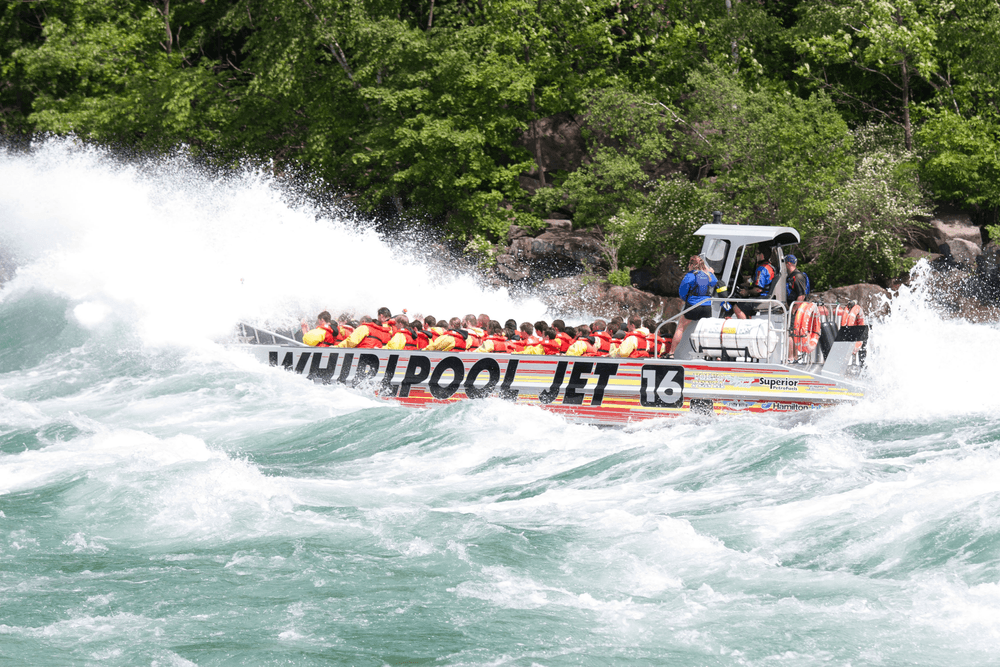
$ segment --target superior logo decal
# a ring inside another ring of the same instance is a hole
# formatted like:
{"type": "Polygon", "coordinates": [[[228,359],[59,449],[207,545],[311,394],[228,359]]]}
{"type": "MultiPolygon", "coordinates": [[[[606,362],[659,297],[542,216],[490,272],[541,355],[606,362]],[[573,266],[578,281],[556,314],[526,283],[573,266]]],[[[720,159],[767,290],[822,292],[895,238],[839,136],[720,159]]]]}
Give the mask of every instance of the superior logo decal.
{"type": "Polygon", "coordinates": [[[797,389],[799,381],[794,379],[782,378],[777,378],[759,377],[755,383],[767,387],[772,390],[775,389],[797,389]]]}
{"type": "MultiPolygon", "coordinates": [[[[364,382],[376,382],[379,395],[406,398],[414,385],[424,388],[437,400],[448,399],[461,389],[469,398],[478,399],[497,393],[501,398],[512,400],[517,398],[521,389],[514,387],[520,360],[512,359],[479,358],[467,369],[466,364],[472,359],[449,355],[433,361],[431,357],[416,353],[407,355],[391,354],[385,359],[374,353],[355,350],[351,352],[288,352],[269,351],[270,365],[308,374],[309,379],[325,383],[336,381],[356,386],[364,382]]],[[[590,406],[602,405],[609,380],[617,374],[619,365],[615,363],[565,360],[557,363],[550,385],[538,393],[540,403],[550,404],[562,396],[562,405],[583,405],[587,394],[586,389],[591,378],[597,379],[590,395],[590,406]]],[[[672,385],[660,379],[653,390],[654,402],[658,394],[669,398],[672,385]]]]}

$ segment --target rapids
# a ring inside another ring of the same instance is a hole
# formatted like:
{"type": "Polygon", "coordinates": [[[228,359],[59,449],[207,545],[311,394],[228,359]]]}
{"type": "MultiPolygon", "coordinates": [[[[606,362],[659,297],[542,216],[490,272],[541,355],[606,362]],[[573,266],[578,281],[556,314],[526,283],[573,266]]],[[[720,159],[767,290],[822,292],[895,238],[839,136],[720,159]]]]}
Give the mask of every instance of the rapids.
{"type": "Polygon", "coordinates": [[[19,270],[0,291],[0,665],[202,665],[991,665],[1000,649],[1000,421],[992,381],[1000,372],[1000,329],[941,318],[924,296],[920,275],[873,331],[869,358],[873,391],[862,403],[804,415],[685,418],[615,430],[572,424],[540,409],[492,400],[412,411],[339,386],[317,386],[219,344],[239,318],[294,323],[319,311],[383,306],[444,316],[472,311],[521,320],[545,315],[541,302],[484,289],[471,277],[443,274],[416,250],[387,245],[363,220],[311,209],[261,173],[213,179],[182,159],[135,165],[66,141],[48,141],[28,155],[0,153],[0,245],[12,253],[19,270]]]}

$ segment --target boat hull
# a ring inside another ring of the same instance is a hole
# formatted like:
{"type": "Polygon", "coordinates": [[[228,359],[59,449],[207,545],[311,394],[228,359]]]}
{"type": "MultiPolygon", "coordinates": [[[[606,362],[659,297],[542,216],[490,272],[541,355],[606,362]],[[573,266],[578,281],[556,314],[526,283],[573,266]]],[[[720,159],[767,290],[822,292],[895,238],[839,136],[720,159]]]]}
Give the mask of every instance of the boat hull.
{"type": "Polygon", "coordinates": [[[381,398],[409,406],[424,407],[493,397],[542,407],[572,420],[598,424],[621,425],[654,418],[675,417],[694,412],[709,414],[744,413],[783,413],[809,410],[863,398],[863,387],[855,380],[824,377],[803,367],[759,363],[650,359],[459,353],[373,349],[312,348],[277,345],[242,345],[263,363],[295,372],[323,384],[341,383],[373,392],[381,398]]]}

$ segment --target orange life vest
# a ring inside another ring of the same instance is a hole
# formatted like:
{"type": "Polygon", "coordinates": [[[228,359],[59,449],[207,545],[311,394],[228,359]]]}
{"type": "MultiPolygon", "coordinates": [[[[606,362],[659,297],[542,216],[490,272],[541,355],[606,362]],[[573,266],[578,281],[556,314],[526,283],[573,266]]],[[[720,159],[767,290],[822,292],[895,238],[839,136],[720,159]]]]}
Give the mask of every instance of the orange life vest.
{"type": "Polygon", "coordinates": [[[541,341],[544,355],[555,355],[561,353],[562,347],[558,339],[550,339],[546,338],[541,341]]]}
{"type": "Polygon", "coordinates": [[[610,352],[611,342],[611,335],[606,331],[600,331],[592,334],[594,338],[594,345],[596,349],[595,355],[606,355],[610,352]]]}
{"type": "Polygon", "coordinates": [[[324,330],[325,336],[323,341],[317,343],[316,347],[329,347],[336,344],[337,340],[337,337],[334,333],[331,326],[324,323],[319,326],[324,330]]]}
{"type": "Polygon", "coordinates": [[[477,348],[481,343],[480,337],[470,330],[460,329],[448,330],[445,334],[453,337],[455,344],[452,350],[458,352],[470,350],[477,348]]]}
{"type": "Polygon", "coordinates": [[[646,358],[650,356],[648,349],[649,342],[646,336],[639,331],[636,330],[626,335],[626,339],[633,336],[637,339],[637,347],[629,354],[629,358],[646,358]]]}
{"type": "Polygon", "coordinates": [[[566,332],[560,332],[556,334],[556,339],[559,343],[560,347],[559,352],[565,353],[574,341],[566,332]]]}
{"type": "Polygon", "coordinates": [[[348,325],[344,324],[339,324],[339,333],[335,338],[333,343],[338,344],[347,339],[353,332],[354,328],[348,325]]]}
{"type": "Polygon", "coordinates": [[[403,349],[408,350],[422,349],[419,346],[419,339],[420,333],[419,331],[415,337],[413,330],[404,327],[396,329],[396,334],[404,335],[405,341],[403,349]]]}
{"type": "Polygon", "coordinates": [[[493,341],[493,353],[507,353],[509,344],[506,338],[502,335],[488,335],[483,340],[483,344],[487,341],[493,341]]]}
{"type": "Polygon", "coordinates": [[[368,335],[358,343],[357,348],[373,349],[378,348],[382,348],[389,343],[393,334],[390,328],[373,322],[368,322],[361,325],[367,327],[368,331],[368,335]]]}

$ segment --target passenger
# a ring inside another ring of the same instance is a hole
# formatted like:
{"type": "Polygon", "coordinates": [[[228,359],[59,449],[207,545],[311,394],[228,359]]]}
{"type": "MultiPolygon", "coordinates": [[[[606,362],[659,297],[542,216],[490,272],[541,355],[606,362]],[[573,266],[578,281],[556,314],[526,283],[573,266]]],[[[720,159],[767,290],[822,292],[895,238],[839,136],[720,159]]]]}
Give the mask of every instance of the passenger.
{"type": "Polygon", "coordinates": [[[492,320],[488,324],[487,334],[483,339],[482,344],[474,350],[475,352],[486,353],[508,353],[508,344],[507,339],[503,333],[503,329],[498,321],[492,320]]]}
{"type": "Polygon", "coordinates": [[[433,316],[427,316],[424,320],[424,331],[429,340],[432,341],[445,332],[445,328],[438,326],[438,323],[433,316]]]}
{"type": "Polygon", "coordinates": [[[641,317],[635,316],[628,319],[626,335],[612,352],[609,356],[621,358],[644,358],[649,357],[647,337],[649,332],[642,325],[641,317]]]}
{"type": "MultiPolygon", "coordinates": [[[[389,342],[393,333],[390,325],[375,322],[369,316],[363,316],[359,325],[348,338],[339,343],[336,347],[345,348],[374,349],[385,347],[389,342]]],[[[391,318],[391,314],[384,319],[387,323],[391,318]]]]}
{"type": "Polygon", "coordinates": [[[338,318],[338,333],[334,341],[335,346],[348,338],[353,332],[355,328],[351,323],[350,316],[346,313],[342,313],[338,318]]]}
{"type": "Polygon", "coordinates": [[[482,329],[487,332],[491,321],[490,317],[485,314],[480,314],[477,319],[477,327],[482,329]]]}
{"type": "Polygon", "coordinates": [[[614,316],[608,324],[607,330],[613,339],[619,330],[627,330],[627,326],[623,317],[621,316],[614,316]]]}
{"type": "Polygon", "coordinates": [[[525,354],[539,355],[544,354],[544,349],[542,345],[542,337],[536,333],[533,325],[528,322],[523,322],[520,326],[519,332],[522,346],[519,352],[525,354]]]}
{"type": "Polygon", "coordinates": [[[804,301],[806,296],[810,293],[810,282],[808,276],[803,272],[797,270],[797,259],[795,255],[789,254],[785,259],[787,273],[786,282],[786,294],[788,303],[799,301],[804,301]]]}
{"type": "Polygon", "coordinates": [[[413,350],[420,349],[417,332],[414,328],[410,326],[407,316],[404,314],[398,314],[391,319],[394,323],[393,330],[393,334],[389,342],[384,346],[388,349],[399,350],[413,350]]]}
{"type": "Polygon", "coordinates": [[[557,337],[558,335],[554,328],[549,328],[544,331],[541,344],[544,355],[556,355],[561,354],[562,347],[560,342],[557,337]]]}
{"type": "Polygon", "coordinates": [[[688,271],[682,279],[679,289],[679,297],[684,300],[685,308],[695,306],[692,310],[679,317],[677,327],[671,342],[671,352],[666,356],[672,359],[677,349],[685,329],[691,322],[705,318],[710,318],[712,314],[710,302],[711,296],[717,283],[714,274],[706,272],[704,260],[699,255],[695,255],[690,258],[688,265],[688,271]]]}
{"type": "Polygon", "coordinates": [[[507,337],[508,341],[512,340],[516,340],[520,338],[519,333],[518,335],[517,330],[518,326],[516,320],[512,319],[508,319],[504,324],[504,335],[507,337]]]}
{"type": "Polygon", "coordinates": [[[450,327],[447,332],[435,339],[426,349],[432,351],[453,351],[460,352],[474,350],[480,346],[485,335],[484,331],[477,326],[478,321],[475,315],[468,314],[465,319],[464,323],[456,318],[452,318],[452,322],[457,322],[457,326],[450,327]]]}
{"type": "Polygon", "coordinates": [[[339,333],[339,327],[337,323],[332,321],[330,313],[324,310],[318,315],[315,328],[309,331],[304,320],[301,324],[303,334],[302,341],[305,345],[320,347],[329,347],[335,345],[337,337],[339,333]]]}
{"type": "Polygon", "coordinates": [[[592,335],[595,339],[594,343],[596,350],[595,356],[605,356],[610,352],[611,342],[611,335],[607,330],[607,323],[601,319],[595,319],[590,328],[592,335]]]}
{"type": "MultiPolygon", "coordinates": [[[[758,249],[756,258],[757,263],[751,288],[742,295],[752,296],[770,295],[772,284],[775,278],[776,272],[763,251],[758,249]]],[[[746,319],[756,313],[760,303],[734,303],[734,313],[738,319],[746,319]]]]}
{"type": "Polygon", "coordinates": [[[422,350],[426,348],[430,342],[431,338],[429,334],[424,329],[423,322],[416,318],[412,323],[412,328],[417,340],[417,349],[422,350]]]}
{"type": "Polygon", "coordinates": [[[576,326],[576,336],[566,353],[567,356],[596,356],[598,352],[596,345],[596,338],[590,335],[589,325],[584,324],[576,326]]]}
{"type": "Polygon", "coordinates": [[[573,338],[567,333],[564,321],[560,319],[555,319],[551,325],[551,329],[556,330],[556,337],[560,345],[560,352],[565,353],[573,342],[573,338]]]}
{"type": "Polygon", "coordinates": [[[544,333],[549,327],[547,323],[543,320],[539,320],[534,323],[535,332],[540,338],[544,338],[544,333]]]}

